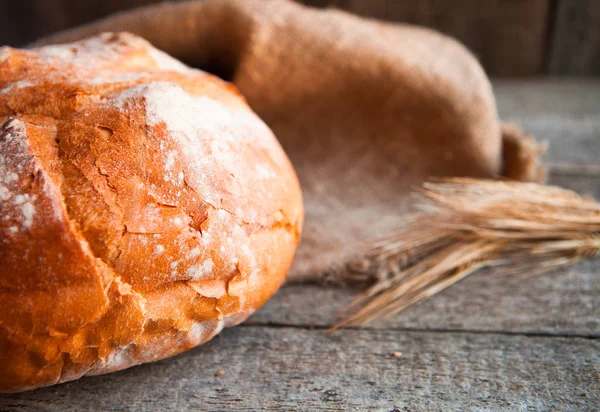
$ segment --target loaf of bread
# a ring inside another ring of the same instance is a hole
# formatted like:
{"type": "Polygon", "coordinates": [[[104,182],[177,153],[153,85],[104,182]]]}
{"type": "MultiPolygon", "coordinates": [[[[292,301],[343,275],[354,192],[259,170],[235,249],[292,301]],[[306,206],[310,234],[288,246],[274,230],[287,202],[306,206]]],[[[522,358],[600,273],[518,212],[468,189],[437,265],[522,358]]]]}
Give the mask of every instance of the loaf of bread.
{"type": "Polygon", "coordinates": [[[293,167],[270,130],[249,108],[234,87],[206,73],[191,69],[134,35],[109,33],[77,43],[26,50],[0,48],[0,392],[20,391],[117,370],[171,356],[210,340],[223,328],[243,321],[272,295],[283,282],[299,240],[303,217],[301,193],[293,167]]]}

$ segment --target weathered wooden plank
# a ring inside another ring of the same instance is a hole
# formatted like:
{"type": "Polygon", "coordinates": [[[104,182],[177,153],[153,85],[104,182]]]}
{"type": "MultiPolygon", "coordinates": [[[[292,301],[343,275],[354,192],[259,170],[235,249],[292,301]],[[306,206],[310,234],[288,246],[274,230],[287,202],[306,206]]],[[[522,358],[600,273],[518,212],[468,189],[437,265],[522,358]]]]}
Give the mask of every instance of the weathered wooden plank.
{"type": "Polygon", "coordinates": [[[390,411],[394,408],[411,410],[506,409],[518,410],[591,409],[600,404],[599,376],[600,372],[600,341],[580,338],[555,338],[496,335],[350,330],[329,337],[323,331],[292,328],[242,327],[226,331],[213,342],[172,359],[137,367],[114,374],[83,379],[79,381],[22,394],[0,396],[0,409],[61,411],[92,410],[180,411],[185,410],[303,410],[373,410],[390,411]],[[398,359],[392,355],[397,351],[402,352],[398,359]],[[215,376],[220,369],[223,376],[215,376]]]}
{"type": "Polygon", "coordinates": [[[493,78],[492,83],[498,104],[499,113],[501,117],[514,116],[518,115],[523,117],[528,116],[552,115],[575,116],[586,116],[598,114],[598,108],[600,104],[600,78],[539,78],[523,80],[515,80],[493,78]]]}
{"type": "Polygon", "coordinates": [[[600,115],[592,116],[584,116],[580,118],[566,118],[562,116],[545,115],[533,118],[510,117],[506,119],[517,124],[540,140],[549,142],[550,146],[543,158],[545,163],[550,167],[561,167],[566,164],[585,165],[600,164],[600,115]]]}
{"type": "Polygon", "coordinates": [[[590,196],[600,202],[600,173],[596,175],[592,174],[588,175],[566,174],[563,174],[561,170],[556,172],[551,172],[548,177],[548,184],[556,185],[575,191],[580,194],[586,196],[590,196]]]}
{"type": "MultiPolygon", "coordinates": [[[[471,277],[448,289],[418,306],[412,307],[388,320],[380,320],[370,324],[367,328],[384,329],[429,330],[495,332],[509,333],[587,336],[600,337],[600,319],[598,315],[600,308],[600,283],[599,279],[600,264],[579,264],[567,273],[555,273],[536,278],[522,279],[517,276],[504,276],[498,273],[482,273],[471,277]]],[[[361,291],[344,288],[325,288],[315,285],[291,285],[285,287],[247,322],[252,324],[269,325],[296,325],[329,327],[335,324],[339,310],[349,303],[361,291]]]]}
{"type": "MultiPolygon", "coordinates": [[[[490,331],[500,331],[511,333],[600,336],[600,260],[593,262],[583,262],[566,271],[551,273],[540,277],[530,278],[515,275],[506,277],[499,270],[473,275],[418,306],[411,308],[389,320],[376,322],[369,326],[373,328],[490,331]]],[[[358,294],[359,290],[344,288],[327,288],[317,285],[291,285],[284,288],[248,321],[255,324],[305,325],[332,326],[336,321],[336,314],[358,294]]],[[[557,184],[600,199],[600,177],[590,176],[564,176],[555,174],[550,176],[550,183],[557,184]]]]}
{"type": "Polygon", "coordinates": [[[546,164],[551,167],[568,164],[581,165],[600,164],[600,79],[574,80],[531,81],[494,81],[494,88],[501,118],[505,121],[516,123],[539,140],[549,141],[549,149],[544,158],[546,164]]]}
{"type": "Polygon", "coordinates": [[[600,74],[600,3],[596,0],[559,0],[557,5],[550,54],[550,73],[562,75],[589,75],[600,74]]]}
{"type": "Polygon", "coordinates": [[[489,74],[500,76],[528,76],[542,73],[544,69],[544,58],[549,7],[547,0],[525,0],[508,3],[502,0],[457,0],[450,2],[446,0],[422,0],[418,2],[390,0],[298,0],[302,3],[319,7],[334,7],[365,16],[395,22],[403,22],[430,27],[456,38],[473,51],[489,74]]]}

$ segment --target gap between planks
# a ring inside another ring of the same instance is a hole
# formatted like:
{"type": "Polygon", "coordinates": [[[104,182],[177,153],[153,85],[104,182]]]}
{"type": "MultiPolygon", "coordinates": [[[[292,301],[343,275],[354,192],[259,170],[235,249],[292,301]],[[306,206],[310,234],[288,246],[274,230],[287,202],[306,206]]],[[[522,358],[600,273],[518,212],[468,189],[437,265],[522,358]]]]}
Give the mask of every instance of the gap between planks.
{"type": "MultiPolygon", "coordinates": [[[[516,336],[548,338],[564,338],[568,339],[573,338],[595,340],[600,339],[600,333],[581,334],[577,333],[557,333],[526,331],[485,330],[449,328],[448,329],[438,328],[424,328],[402,327],[371,328],[367,326],[362,328],[354,327],[350,327],[334,332],[333,335],[341,333],[345,331],[385,331],[415,333],[463,334],[482,335],[516,336]]],[[[289,324],[285,323],[267,322],[258,322],[254,323],[244,323],[237,326],[239,328],[262,328],[285,329],[293,329],[313,331],[322,331],[326,333],[332,325],[289,324]]]]}

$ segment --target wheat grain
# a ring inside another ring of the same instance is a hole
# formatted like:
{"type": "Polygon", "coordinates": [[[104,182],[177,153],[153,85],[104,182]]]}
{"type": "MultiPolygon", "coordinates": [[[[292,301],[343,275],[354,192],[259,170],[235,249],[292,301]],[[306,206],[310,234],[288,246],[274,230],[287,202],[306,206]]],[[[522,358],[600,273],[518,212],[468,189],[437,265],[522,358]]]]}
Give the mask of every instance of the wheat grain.
{"type": "Polygon", "coordinates": [[[500,266],[505,274],[525,273],[537,275],[572,264],[581,259],[593,259],[600,251],[600,205],[592,199],[583,197],[574,192],[558,187],[528,183],[455,178],[424,183],[417,191],[422,196],[418,208],[420,213],[409,216],[398,230],[372,243],[367,253],[367,258],[352,267],[361,267],[361,277],[369,276],[376,282],[343,311],[343,320],[332,329],[353,326],[363,326],[376,319],[389,317],[440,292],[451,285],[482,268],[500,266]]]}

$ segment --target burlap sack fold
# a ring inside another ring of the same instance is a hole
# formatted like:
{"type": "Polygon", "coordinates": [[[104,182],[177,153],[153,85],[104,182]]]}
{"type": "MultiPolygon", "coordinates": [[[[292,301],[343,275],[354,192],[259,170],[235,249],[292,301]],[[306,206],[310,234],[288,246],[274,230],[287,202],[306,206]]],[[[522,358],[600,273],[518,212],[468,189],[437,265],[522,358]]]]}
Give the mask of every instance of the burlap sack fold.
{"type": "Polygon", "coordinates": [[[459,43],[434,31],[407,25],[389,24],[363,19],[335,10],[316,10],[283,0],[208,0],[160,4],[124,13],[42,40],[40,44],[70,41],[106,31],[128,31],[146,38],[157,47],[193,66],[223,75],[236,85],[252,107],[273,130],[294,164],[303,188],[306,216],[303,239],[290,275],[291,280],[314,279],[333,272],[338,273],[360,254],[366,241],[386,233],[399,215],[409,208],[409,187],[430,176],[506,177],[518,180],[542,181],[544,172],[537,162],[540,145],[517,129],[500,123],[489,81],[475,58],[459,43]]]}

